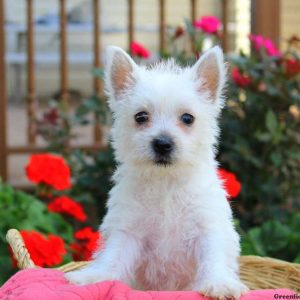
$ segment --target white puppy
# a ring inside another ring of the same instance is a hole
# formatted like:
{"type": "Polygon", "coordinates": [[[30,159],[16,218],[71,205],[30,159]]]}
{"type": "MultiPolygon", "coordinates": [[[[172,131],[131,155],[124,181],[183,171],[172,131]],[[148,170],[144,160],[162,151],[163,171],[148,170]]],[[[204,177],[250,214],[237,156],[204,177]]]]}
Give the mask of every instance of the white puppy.
{"type": "Polygon", "coordinates": [[[150,290],[196,290],[211,296],[221,298],[229,296],[237,298],[248,290],[239,278],[238,256],[240,252],[239,237],[234,228],[231,209],[221,182],[217,175],[217,164],[215,160],[215,148],[219,131],[217,121],[223,103],[222,92],[226,77],[222,51],[219,47],[215,47],[203,54],[193,67],[182,68],[176,65],[173,60],[161,63],[149,69],[139,67],[121,48],[109,47],[106,71],[106,88],[114,120],[112,135],[113,145],[119,166],[113,177],[115,184],[111,191],[107,207],[108,211],[100,228],[105,241],[105,248],[94,255],[94,260],[84,269],[69,273],[65,276],[73,283],[86,284],[106,280],[120,280],[136,288],[150,290]]]}

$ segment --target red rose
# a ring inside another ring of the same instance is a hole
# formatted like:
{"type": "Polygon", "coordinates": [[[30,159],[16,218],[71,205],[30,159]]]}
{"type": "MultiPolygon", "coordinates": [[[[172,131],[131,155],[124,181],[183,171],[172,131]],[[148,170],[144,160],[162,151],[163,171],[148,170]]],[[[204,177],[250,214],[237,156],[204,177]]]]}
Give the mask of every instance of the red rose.
{"type": "Polygon", "coordinates": [[[285,73],[288,77],[292,77],[298,75],[300,72],[300,62],[296,59],[286,59],[285,62],[285,73]]]}
{"type": "Polygon", "coordinates": [[[28,165],[26,167],[26,174],[28,178],[31,182],[39,184],[42,183],[50,186],[57,190],[62,190],[67,189],[71,187],[70,176],[71,172],[69,167],[62,157],[51,154],[35,154],[30,157],[28,165]]]}
{"type": "Polygon", "coordinates": [[[85,214],[82,206],[78,203],[72,199],[66,196],[60,196],[62,197],[58,197],[48,204],[48,210],[52,212],[60,213],[72,216],[73,217],[79,221],[85,221],[87,218],[86,214],[85,214]]]}
{"type": "Polygon", "coordinates": [[[250,33],[249,38],[253,46],[256,50],[259,50],[264,47],[264,39],[261,35],[257,35],[251,34],[250,33]]]}
{"type": "Polygon", "coordinates": [[[232,78],[236,85],[242,88],[244,88],[250,85],[251,81],[251,78],[247,75],[241,73],[238,68],[233,68],[232,71],[232,78]]]}
{"type": "Polygon", "coordinates": [[[258,50],[263,49],[265,50],[267,55],[272,56],[281,56],[281,52],[280,51],[274,44],[272,40],[264,38],[263,36],[259,35],[255,35],[251,34],[249,37],[250,40],[255,50],[260,51],[258,50]]]}
{"type": "Polygon", "coordinates": [[[50,234],[47,237],[36,231],[32,230],[28,231],[20,230],[21,235],[24,241],[26,247],[29,253],[31,258],[36,265],[42,267],[52,267],[62,263],[63,257],[66,253],[63,239],[57,236],[50,234]]]}
{"type": "Polygon", "coordinates": [[[133,41],[130,46],[130,48],[132,55],[142,58],[148,58],[150,57],[150,53],[145,47],[138,43],[137,42],[133,41]]]}
{"type": "Polygon", "coordinates": [[[241,185],[239,181],[237,179],[235,174],[228,171],[220,168],[219,170],[218,168],[218,175],[221,180],[222,180],[224,189],[225,189],[227,193],[228,199],[237,197],[239,194],[241,189],[241,185]]]}
{"type": "Polygon", "coordinates": [[[264,46],[268,55],[271,56],[280,56],[281,54],[280,50],[274,45],[273,41],[269,39],[265,39],[264,46]]]}
{"type": "Polygon", "coordinates": [[[89,260],[92,258],[92,254],[98,249],[102,246],[101,243],[101,236],[99,231],[93,231],[91,227],[85,227],[74,234],[75,239],[77,240],[75,243],[71,244],[71,248],[73,251],[73,259],[76,261],[85,260],[89,260]]]}
{"type": "Polygon", "coordinates": [[[203,16],[202,18],[194,22],[194,27],[198,29],[200,29],[204,32],[211,34],[215,34],[219,30],[221,26],[221,22],[220,21],[217,17],[213,16],[203,16]]]}

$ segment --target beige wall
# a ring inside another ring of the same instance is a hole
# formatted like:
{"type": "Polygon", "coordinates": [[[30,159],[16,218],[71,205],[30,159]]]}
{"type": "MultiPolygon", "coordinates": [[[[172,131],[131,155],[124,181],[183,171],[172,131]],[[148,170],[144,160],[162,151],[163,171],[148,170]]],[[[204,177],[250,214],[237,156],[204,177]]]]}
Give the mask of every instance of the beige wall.
{"type": "Polygon", "coordinates": [[[281,47],[284,49],[286,46],[286,40],[292,36],[293,35],[297,35],[299,38],[300,32],[300,1],[298,0],[281,0],[281,25],[280,23],[281,29],[281,47]]]}

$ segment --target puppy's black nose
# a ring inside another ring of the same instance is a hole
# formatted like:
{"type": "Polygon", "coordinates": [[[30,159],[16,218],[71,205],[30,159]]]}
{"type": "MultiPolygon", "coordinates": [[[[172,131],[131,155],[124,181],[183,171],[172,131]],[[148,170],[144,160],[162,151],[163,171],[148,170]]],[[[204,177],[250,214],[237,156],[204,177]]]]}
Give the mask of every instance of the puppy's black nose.
{"type": "Polygon", "coordinates": [[[170,154],[174,147],[174,143],[171,137],[167,136],[161,136],[157,138],[155,138],[152,142],[152,146],[155,153],[161,155],[165,155],[170,154]]]}

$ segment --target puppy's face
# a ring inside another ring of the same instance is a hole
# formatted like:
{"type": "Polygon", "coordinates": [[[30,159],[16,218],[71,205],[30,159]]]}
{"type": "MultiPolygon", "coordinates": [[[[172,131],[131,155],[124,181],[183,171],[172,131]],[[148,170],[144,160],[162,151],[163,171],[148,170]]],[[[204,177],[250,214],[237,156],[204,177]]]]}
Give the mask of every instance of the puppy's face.
{"type": "Polygon", "coordinates": [[[117,47],[111,47],[108,53],[108,61],[106,71],[106,88],[109,95],[110,106],[114,115],[113,142],[117,160],[121,162],[130,162],[136,164],[160,167],[171,167],[181,164],[194,164],[196,160],[201,159],[201,153],[212,150],[218,132],[216,120],[222,103],[221,98],[221,92],[224,80],[224,66],[222,53],[219,48],[215,48],[204,54],[192,68],[181,69],[172,62],[162,63],[148,70],[137,66],[127,54],[117,47]]]}

